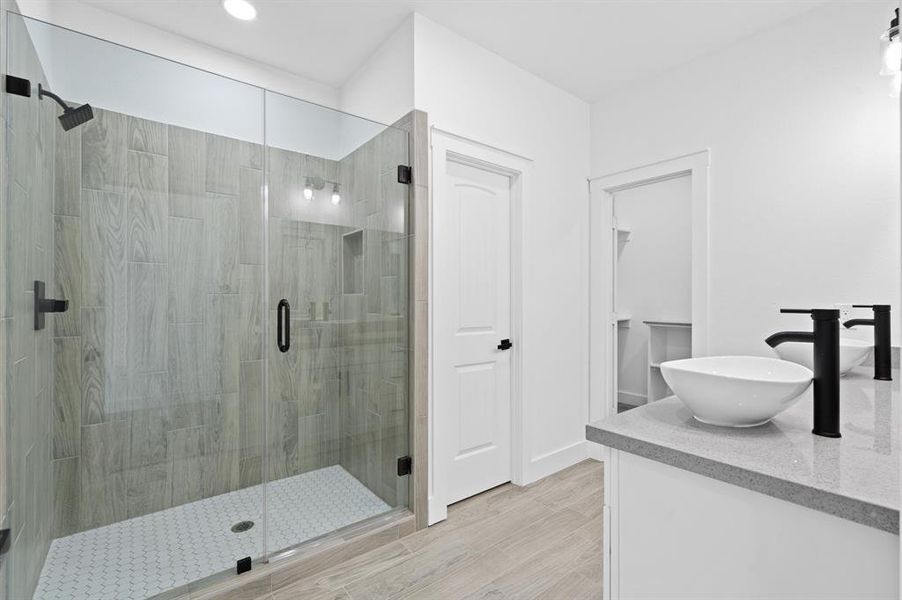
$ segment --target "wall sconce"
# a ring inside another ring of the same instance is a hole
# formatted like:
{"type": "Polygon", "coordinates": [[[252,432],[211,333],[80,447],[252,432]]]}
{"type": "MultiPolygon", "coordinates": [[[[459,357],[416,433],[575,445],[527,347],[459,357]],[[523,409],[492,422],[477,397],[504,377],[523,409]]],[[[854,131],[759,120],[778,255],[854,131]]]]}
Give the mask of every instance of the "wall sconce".
{"type": "Polygon", "coordinates": [[[320,177],[307,177],[305,180],[305,184],[303,193],[305,200],[311,201],[314,197],[314,190],[322,190],[325,186],[325,180],[320,177]]]}
{"type": "Polygon", "coordinates": [[[899,34],[899,9],[896,7],[894,18],[891,20],[889,29],[884,32],[881,37],[882,55],[881,75],[890,77],[890,95],[895,98],[899,97],[902,84],[902,41],[899,34]]]}
{"type": "Polygon", "coordinates": [[[336,206],[341,202],[340,185],[338,182],[330,181],[318,176],[305,177],[305,181],[303,191],[304,200],[311,201],[314,199],[316,191],[323,190],[327,184],[332,184],[331,203],[336,206]]]}

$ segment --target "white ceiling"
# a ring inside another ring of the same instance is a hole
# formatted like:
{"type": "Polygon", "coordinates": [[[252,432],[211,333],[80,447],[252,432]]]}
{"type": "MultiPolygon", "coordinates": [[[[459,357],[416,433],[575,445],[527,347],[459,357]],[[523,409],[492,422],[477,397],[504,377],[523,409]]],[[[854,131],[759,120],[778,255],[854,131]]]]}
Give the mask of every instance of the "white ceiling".
{"type": "Polygon", "coordinates": [[[668,1],[564,0],[253,0],[260,16],[253,22],[240,22],[226,15],[218,0],[87,0],[90,4],[338,88],[395,29],[415,10],[550,82],[590,102],[618,88],[655,75],[813,8],[823,2],[814,0],[672,0],[668,1]]]}

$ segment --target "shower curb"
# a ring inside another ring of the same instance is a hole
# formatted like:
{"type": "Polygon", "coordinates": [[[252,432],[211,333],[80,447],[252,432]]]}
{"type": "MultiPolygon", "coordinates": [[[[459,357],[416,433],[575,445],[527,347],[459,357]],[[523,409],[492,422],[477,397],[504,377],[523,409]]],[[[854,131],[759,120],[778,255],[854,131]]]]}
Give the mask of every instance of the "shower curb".
{"type": "Polygon", "coordinates": [[[415,517],[408,509],[396,509],[389,513],[348,527],[304,544],[297,548],[277,554],[267,563],[255,561],[252,571],[239,576],[229,574],[225,580],[222,575],[190,584],[187,589],[181,588],[153,597],[154,600],[223,600],[239,598],[255,598],[282,590],[315,575],[324,570],[412,534],[416,529],[415,517]]]}

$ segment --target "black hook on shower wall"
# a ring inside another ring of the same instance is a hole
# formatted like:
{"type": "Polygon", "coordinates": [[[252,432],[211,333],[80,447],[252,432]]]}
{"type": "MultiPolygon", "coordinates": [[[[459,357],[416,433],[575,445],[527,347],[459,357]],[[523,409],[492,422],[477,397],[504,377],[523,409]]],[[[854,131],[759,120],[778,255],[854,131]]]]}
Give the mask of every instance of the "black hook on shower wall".
{"type": "Polygon", "coordinates": [[[34,283],[34,330],[42,330],[45,326],[45,313],[59,313],[68,311],[68,300],[50,299],[45,298],[45,282],[36,280],[34,283]]]}

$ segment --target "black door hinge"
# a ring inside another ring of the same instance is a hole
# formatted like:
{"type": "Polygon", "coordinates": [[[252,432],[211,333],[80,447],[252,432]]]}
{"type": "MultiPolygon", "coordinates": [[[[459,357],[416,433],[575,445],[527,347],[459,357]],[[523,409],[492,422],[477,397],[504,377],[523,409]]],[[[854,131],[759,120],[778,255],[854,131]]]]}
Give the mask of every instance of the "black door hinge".
{"type": "Polygon", "coordinates": [[[11,536],[10,535],[10,528],[0,530],[0,555],[4,554],[9,550],[11,536]]]}
{"type": "Polygon", "coordinates": [[[398,165],[398,182],[402,184],[410,184],[412,180],[412,171],[410,166],[404,165],[398,165]]]}
{"type": "Polygon", "coordinates": [[[5,89],[7,93],[27,97],[31,97],[31,85],[29,80],[10,75],[6,75],[5,82],[5,89]]]}
{"type": "Polygon", "coordinates": [[[252,568],[252,560],[250,556],[238,560],[236,563],[236,574],[241,574],[251,570],[252,568]]]}
{"type": "Polygon", "coordinates": [[[409,456],[405,456],[399,458],[397,462],[397,472],[399,477],[402,476],[409,475],[412,471],[412,458],[409,456]]]}

